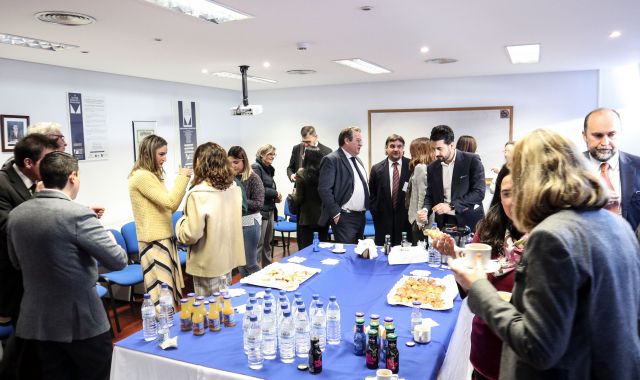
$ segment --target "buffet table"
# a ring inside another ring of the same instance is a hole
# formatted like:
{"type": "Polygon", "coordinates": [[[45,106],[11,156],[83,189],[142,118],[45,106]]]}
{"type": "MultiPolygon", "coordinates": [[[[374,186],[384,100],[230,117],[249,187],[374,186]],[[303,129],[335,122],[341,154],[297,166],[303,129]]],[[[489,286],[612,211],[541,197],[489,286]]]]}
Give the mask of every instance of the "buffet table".
{"type": "MultiPolygon", "coordinates": [[[[410,328],[411,307],[387,305],[386,294],[401,277],[416,269],[430,270],[433,277],[442,277],[449,274],[450,270],[429,268],[427,264],[389,265],[386,256],[382,255],[373,260],[363,259],[354,254],[354,246],[346,246],[346,254],[334,254],[327,248],[313,253],[310,246],[290,257],[286,257],[282,262],[286,262],[292,257],[303,257],[307,259],[300,265],[322,269],[319,273],[304,282],[296,291],[301,293],[308,309],[312,294],[319,293],[326,306],[330,295],[336,295],[341,309],[341,326],[342,340],[339,345],[328,345],[323,355],[323,372],[313,378],[342,379],[363,379],[367,376],[375,375],[375,370],[366,369],[365,358],[352,354],[353,325],[356,311],[365,312],[367,325],[371,313],[393,317],[398,335],[400,358],[399,378],[408,379],[436,379],[447,350],[460,308],[460,299],[457,295],[452,309],[443,311],[423,310],[423,317],[433,319],[439,326],[432,328],[431,343],[409,347],[404,344],[411,339],[410,328]],[[338,263],[334,265],[327,265],[320,262],[328,258],[337,259],[338,263]]],[[[197,337],[189,332],[180,332],[177,315],[170,336],[178,336],[178,349],[161,350],[157,341],[145,342],[140,331],[115,344],[110,379],[243,379],[251,378],[274,379],[295,379],[313,375],[297,370],[298,359],[289,365],[278,360],[265,360],[263,369],[253,370],[248,367],[242,344],[241,315],[237,316],[238,322],[237,326],[213,333],[208,331],[204,336],[197,337]]],[[[264,288],[238,283],[232,287],[259,292],[264,288]]],[[[246,304],[247,294],[232,299],[234,307],[246,304]]],[[[293,291],[286,294],[292,301],[293,291]]]]}

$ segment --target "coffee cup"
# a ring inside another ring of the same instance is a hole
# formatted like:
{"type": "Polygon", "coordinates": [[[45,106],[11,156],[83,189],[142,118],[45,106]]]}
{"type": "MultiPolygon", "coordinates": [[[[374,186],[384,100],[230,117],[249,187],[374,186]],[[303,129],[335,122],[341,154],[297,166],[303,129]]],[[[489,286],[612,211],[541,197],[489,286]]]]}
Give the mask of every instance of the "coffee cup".
{"type": "Polygon", "coordinates": [[[483,269],[487,268],[490,262],[491,258],[492,247],[490,245],[481,243],[469,243],[471,244],[466,244],[464,249],[461,253],[461,257],[464,257],[464,262],[466,266],[471,268],[475,266],[475,260],[478,253],[480,253],[482,258],[482,265],[483,269]]]}
{"type": "Polygon", "coordinates": [[[341,243],[336,243],[334,247],[334,248],[336,251],[340,251],[344,250],[344,245],[341,243]]]}
{"type": "Polygon", "coordinates": [[[419,324],[414,327],[413,334],[413,338],[415,342],[420,343],[429,343],[431,339],[431,326],[430,326],[426,324],[419,324]]]}
{"type": "Polygon", "coordinates": [[[378,369],[376,372],[376,379],[379,380],[396,380],[398,379],[398,375],[393,373],[391,370],[387,369],[378,369]]]}

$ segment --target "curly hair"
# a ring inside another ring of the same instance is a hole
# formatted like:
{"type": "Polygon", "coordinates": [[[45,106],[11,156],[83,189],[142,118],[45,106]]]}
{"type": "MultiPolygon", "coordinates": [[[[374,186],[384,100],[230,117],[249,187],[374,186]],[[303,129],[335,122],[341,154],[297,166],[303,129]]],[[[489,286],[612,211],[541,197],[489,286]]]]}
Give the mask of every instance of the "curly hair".
{"type": "Polygon", "coordinates": [[[227,152],[219,145],[212,142],[208,142],[198,146],[195,152],[193,161],[194,169],[194,177],[192,182],[194,186],[204,182],[206,182],[216,189],[221,190],[226,190],[233,183],[235,175],[230,163],[227,158],[227,152]]]}
{"type": "Polygon", "coordinates": [[[140,143],[138,153],[138,157],[129,175],[129,178],[135,170],[141,169],[149,171],[156,175],[161,180],[163,181],[164,169],[156,163],[156,151],[161,148],[167,145],[167,141],[162,137],[155,135],[148,135],[140,143]]]}

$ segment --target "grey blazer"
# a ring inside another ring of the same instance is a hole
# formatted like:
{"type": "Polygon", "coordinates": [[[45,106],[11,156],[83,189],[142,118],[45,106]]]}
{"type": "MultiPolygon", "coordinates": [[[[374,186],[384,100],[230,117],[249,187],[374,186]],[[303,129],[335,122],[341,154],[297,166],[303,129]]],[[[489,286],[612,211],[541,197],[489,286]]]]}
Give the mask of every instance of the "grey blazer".
{"type": "Polygon", "coordinates": [[[640,341],[638,327],[640,311],[640,250],[637,239],[624,219],[603,209],[588,211],[561,211],[548,217],[532,230],[516,272],[511,303],[502,301],[488,280],[479,280],[469,290],[468,304],[472,312],[481,317],[503,342],[500,372],[500,379],[580,380],[585,379],[640,379],[640,341]]]}
{"type": "Polygon", "coordinates": [[[96,260],[108,269],[117,271],[127,265],[127,256],[123,249],[115,243],[90,209],[72,201],[59,191],[45,190],[36,194],[34,199],[25,202],[15,208],[10,214],[7,228],[9,257],[15,267],[22,270],[24,290],[16,333],[17,337],[43,341],[69,342],[94,337],[109,330],[109,321],[95,289],[98,274],[96,260]]]}
{"type": "MultiPolygon", "coordinates": [[[[322,204],[320,217],[317,224],[321,226],[326,226],[332,218],[340,213],[341,207],[344,204],[351,198],[354,188],[354,173],[350,163],[342,149],[338,148],[337,150],[329,154],[322,159],[320,167],[320,173],[318,191],[322,204]]],[[[365,206],[368,206],[369,200],[365,199],[365,206]]],[[[364,177],[367,174],[362,173],[364,177]]],[[[360,162],[359,158],[355,158],[360,162]]]]}

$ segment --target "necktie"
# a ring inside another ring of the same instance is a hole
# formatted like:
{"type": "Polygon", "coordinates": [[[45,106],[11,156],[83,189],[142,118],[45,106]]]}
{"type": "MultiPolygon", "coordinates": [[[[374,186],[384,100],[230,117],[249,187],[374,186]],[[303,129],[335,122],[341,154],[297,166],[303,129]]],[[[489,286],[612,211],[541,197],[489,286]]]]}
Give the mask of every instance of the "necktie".
{"type": "Polygon", "coordinates": [[[615,213],[620,214],[620,205],[619,198],[611,181],[608,174],[609,165],[606,161],[600,164],[600,173],[606,184],[610,192],[611,196],[609,203],[604,207],[608,210],[615,213]]]}
{"type": "Polygon", "coordinates": [[[369,194],[368,185],[362,174],[360,170],[355,156],[349,157],[353,164],[362,183],[364,189],[365,195],[365,208],[368,209],[369,207],[369,194]]]}
{"type": "Polygon", "coordinates": [[[399,194],[399,185],[400,181],[399,177],[398,164],[399,163],[395,162],[391,165],[393,166],[392,187],[392,205],[394,209],[397,207],[398,200],[399,194]]]}

